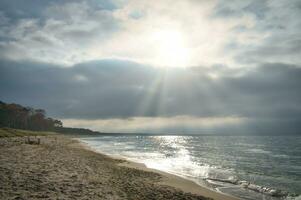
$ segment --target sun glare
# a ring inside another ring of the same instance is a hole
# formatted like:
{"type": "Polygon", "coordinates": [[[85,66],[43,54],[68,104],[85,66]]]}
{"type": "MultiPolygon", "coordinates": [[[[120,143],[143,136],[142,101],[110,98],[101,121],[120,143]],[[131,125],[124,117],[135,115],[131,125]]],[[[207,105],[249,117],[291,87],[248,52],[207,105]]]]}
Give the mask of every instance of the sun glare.
{"type": "Polygon", "coordinates": [[[153,49],[155,53],[155,62],[159,64],[160,66],[177,67],[184,67],[188,64],[189,60],[189,53],[188,48],[185,47],[185,41],[182,33],[178,31],[172,30],[162,30],[160,31],[154,32],[152,35],[152,41],[154,42],[155,48],[156,49],[153,49]]]}

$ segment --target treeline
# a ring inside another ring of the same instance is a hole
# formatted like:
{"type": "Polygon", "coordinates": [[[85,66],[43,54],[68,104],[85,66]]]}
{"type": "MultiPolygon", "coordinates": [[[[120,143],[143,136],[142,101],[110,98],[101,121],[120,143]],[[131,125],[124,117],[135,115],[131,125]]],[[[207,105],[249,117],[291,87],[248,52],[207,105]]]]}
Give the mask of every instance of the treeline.
{"type": "Polygon", "coordinates": [[[82,128],[73,128],[63,127],[63,123],[59,120],[47,117],[45,110],[41,109],[36,109],[29,107],[25,107],[21,105],[13,103],[9,104],[0,101],[0,128],[3,127],[36,131],[51,131],[60,133],[64,134],[81,135],[89,135],[102,134],[102,133],[82,128]]]}
{"type": "Polygon", "coordinates": [[[101,135],[104,134],[96,131],[89,130],[91,129],[77,128],[61,127],[57,127],[55,128],[55,132],[56,132],[69,135],[90,135],[101,134],[101,135]]]}
{"type": "Polygon", "coordinates": [[[0,127],[6,127],[20,129],[39,131],[53,131],[57,128],[63,127],[63,123],[59,120],[46,117],[46,113],[45,110],[41,109],[36,109],[29,107],[24,107],[18,104],[13,104],[15,103],[8,104],[1,101],[0,102],[0,127]]]}

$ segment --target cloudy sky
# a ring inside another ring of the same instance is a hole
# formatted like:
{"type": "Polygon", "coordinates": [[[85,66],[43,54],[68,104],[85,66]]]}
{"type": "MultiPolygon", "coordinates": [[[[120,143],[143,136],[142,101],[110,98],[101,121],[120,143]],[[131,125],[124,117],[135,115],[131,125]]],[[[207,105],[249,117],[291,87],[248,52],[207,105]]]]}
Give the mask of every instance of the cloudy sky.
{"type": "Polygon", "coordinates": [[[153,1],[145,0],[54,0],[50,1],[30,0],[0,0],[0,100],[46,109],[48,115],[61,119],[66,126],[83,127],[106,132],[208,133],[278,134],[301,133],[301,0],[295,0],[172,0],[153,1]]]}

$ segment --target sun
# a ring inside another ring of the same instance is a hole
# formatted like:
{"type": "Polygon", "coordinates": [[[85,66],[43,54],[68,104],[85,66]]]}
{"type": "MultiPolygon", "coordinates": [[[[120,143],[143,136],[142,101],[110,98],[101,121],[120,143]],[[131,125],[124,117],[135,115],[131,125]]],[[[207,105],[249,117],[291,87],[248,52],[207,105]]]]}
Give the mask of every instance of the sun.
{"type": "Polygon", "coordinates": [[[156,63],[161,66],[172,67],[184,67],[188,65],[189,61],[189,50],[186,46],[184,36],[180,31],[174,30],[161,30],[152,33],[152,41],[154,42],[154,46],[155,46],[153,50],[155,62],[156,63]]]}

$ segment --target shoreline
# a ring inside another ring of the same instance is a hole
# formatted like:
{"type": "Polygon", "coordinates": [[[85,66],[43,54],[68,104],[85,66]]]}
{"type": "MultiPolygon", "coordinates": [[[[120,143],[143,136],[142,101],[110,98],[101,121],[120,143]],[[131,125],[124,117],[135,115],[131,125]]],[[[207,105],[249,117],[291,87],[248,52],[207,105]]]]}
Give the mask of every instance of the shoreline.
{"type": "Polygon", "coordinates": [[[161,175],[163,179],[159,184],[166,185],[182,190],[182,191],[211,198],[215,200],[239,200],[239,198],[232,196],[228,194],[213,190],[207,187],[203,186],[192,180],[188,178],[167,172],[151,168],[149,168],[143,163],[137,162],[121,156],[115,156],[107,154],[103,152],[101,152],[93,148],[87,143],[83,141],[78,138],[71,138],[74,140],[80,143],[79,144],[79,145],[88,150],[103,155],[110,157],[112,159],[121,160],[125,161],[117,165],[132,168],[144,171],[157,173],[161,175]]]}
{"type": "MultiPolygon", "coordinates": [[[[216,193],[221,194],[236,199],[269,199],[273,200],[288,199],[300,199],[300,193],[292,191],[288,188],[277,187],[278,182],[268,182],[262,183],[253,181],[250,179],[237,176],[239,178],[227,178],[227,172],[224,177],[223,170],[220,170],[219,176],[209,176],[204,178],[204,176],[193,176],[200,171],[194,171],[197,170],[203,170],[198,168],[198,166],[193,165],[192,168],[189,164],[189,170],[194,170],[192,173],[185,168],[186,166],[182,159],[177,159],[174,164],[172,159],[168,159],[165,163],[165,158],[155,149],[149,149],[144,152],[143,148],[137,144],[138,148],[134,148],[136,143],[130,145],[131,147],[129,153],[123,151],[123,145],[119,146],[120,140],[117,141],[118,145],[116,149],[115,148],[111,149],[114,144],[115,146],[114,139],[109,139],[108,144],[99,141],[95,143],[85,138],[75,138],[79,141],[98,153],[104,154],[119,159],[123,159],[130,163],[138,163],[136,164],[128,164],[128,166],[134,165],[135,166],[142,170],[146,170],[151,171],[168,176],[172,175],[192,182],[196,184],[200,187],[216,193]],[[151,153],[155,152],[162,157],[150,155],[146,153],[151,153]],[[187,173],[180,173],[182,172],[189,172],[187,173]],[[163,168],[161,164],[161,163],[163,163],[163,168]]],[[[181,188],[184,190],[182,185],[172,185],[170,186],[181,188]]],[[[198,194],[198,191],[191,191],[191,187],[187,191],[198,194]]]]}
{"type": "Polygon", "coordinates": [[[155,200],[208,200],[212,199],[221,200],[235,200],[236,198],[214,192],[200,186],[193,182],[183,178],[159,171],[150,169],[140,164],[117,158],[112,157],[92,150],[82,143],[70,137],[61,135],[49,135],[47,136],[37,136],[34,138],[41,141],[38,143],[27,143],[27,137],[13,137],[0,139],[0,183],[0,199],[17,199],[21,200],[30,199],[97,199],[120,200],[126,199],[133,200],[147,200],[151,199],[155,200]]]}

